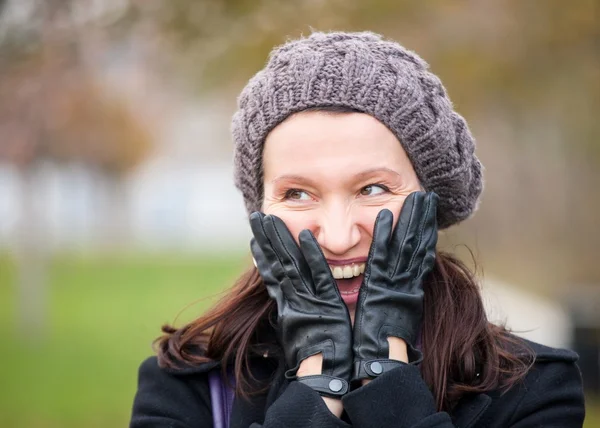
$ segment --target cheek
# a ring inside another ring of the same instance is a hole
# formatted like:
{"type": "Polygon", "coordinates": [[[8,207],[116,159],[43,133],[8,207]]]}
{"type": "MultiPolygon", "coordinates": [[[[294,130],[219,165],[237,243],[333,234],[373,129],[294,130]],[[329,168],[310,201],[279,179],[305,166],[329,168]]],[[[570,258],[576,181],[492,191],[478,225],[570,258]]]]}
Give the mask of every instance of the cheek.
{"type": "Polygon", "coordinates": [[[356,207],[354,211],[354,218],[356,223],[369,237],[372,236],[374,224],[376,219],[377,215],[382,208],[381,206],[374,206],[372,207],[366,206],[362,207],[356,207]]]}
{"type": "Polygon", "coordinates": [[[354,211],[354,215],[357,224],[371,236],[372,236],[374,226],[378,213],[385,208],[392,212],[394,219],[394,226],[395,226],[405,199],[405,196],[398,196],[382,205],[374,206],[357,206],[354,211]]]}
{"type": "Polygon", "coordinates": [[[394,200],[387,204],[384,208],[386,208],[392,212],[394,217],[394,221],[393,224],[395,228],[395,226],[399,218],[401,209],[403,205],[406,198],[406,196],[402,196],[402,197],[395,198],[394,200]]]}
{"type": "Polygon", "coordinates": [[[267,207],[264,211],[265,214],[271,214],[280,218],[286,225],[293,237],[298,243],[298,236],[302,230],[307,229],[314,231],[316,224],[314,212],[308,211],[293,211],[285,208],[267,207]]]}

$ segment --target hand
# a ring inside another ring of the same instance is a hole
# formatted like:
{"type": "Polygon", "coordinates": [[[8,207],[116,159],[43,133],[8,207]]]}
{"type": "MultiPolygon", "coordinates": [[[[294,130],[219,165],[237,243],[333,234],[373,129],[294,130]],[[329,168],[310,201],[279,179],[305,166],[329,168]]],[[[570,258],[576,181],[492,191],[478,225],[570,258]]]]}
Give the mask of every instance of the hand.
{"type": "Polygon", "coordinates": [[[325,257],[311,232],[307,230],[302,231],[299,236],[300,248],[283,222],[277,217],[256,212],[250,215],[250,222],[254,238],[251,243],[251,249],[259,271],[270,296],[277,303],[277,333],[289,369],[286,373],[287,378],[295,378],[300,364],[307,357],[321,353],[323,359],[322,374],[299,377],[298,381],[303,382],[325,396],[338,398],[348,392],[352,366],[352,329],[347,308],[342,300],[325,257]]]}
{"type": "MultiPolygon", "coordinates": [[[[317,375],[322,373],[322,367],[323,357],[321,353],[307,357],[301,361],[297,374],[299,378],[306,376],[310,376],[317,375]]],[[[323,399],[330,412],[339,418],[343,412],[343,405],[341,399],[322,396],[323,399]]]]}
{"type": "Polygon", "coordinates": [[[414,348],[422,321],[423,305],[423,280],[434,267],[437,238],[437,226],[436,213],[438,197],[435,193],[415,192],[409,195],[403,205],[397,225],[392,234],[393,216],[389,210],[383,210],[378,214],[374,228],[373,240],[366,265],[365,274],[357,305],[354,327],[354,338],[353,342],[354,360],[353,379],[372,379],[404,363],[390,359],[388,337],[402,338],[407,343],[409,362],[418,364],[422,359],[422,353],[414,348]]]}

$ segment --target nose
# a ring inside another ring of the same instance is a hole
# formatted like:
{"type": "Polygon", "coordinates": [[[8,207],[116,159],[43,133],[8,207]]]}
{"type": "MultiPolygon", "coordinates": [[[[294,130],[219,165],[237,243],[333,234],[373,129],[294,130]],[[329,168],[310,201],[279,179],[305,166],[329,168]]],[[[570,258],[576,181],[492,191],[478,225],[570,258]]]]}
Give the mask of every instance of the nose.
{"type": "Polygon", "coordinates": [[[342,256],[359,244],[361,236],[359,226],[353,218],[352,213],[342,207],[335,209],[331,209],[323,212],[318,221],[316,226],[316,230],[313,232],[319,244],[325,252],[325,256],[332,255],[342,256]]]}

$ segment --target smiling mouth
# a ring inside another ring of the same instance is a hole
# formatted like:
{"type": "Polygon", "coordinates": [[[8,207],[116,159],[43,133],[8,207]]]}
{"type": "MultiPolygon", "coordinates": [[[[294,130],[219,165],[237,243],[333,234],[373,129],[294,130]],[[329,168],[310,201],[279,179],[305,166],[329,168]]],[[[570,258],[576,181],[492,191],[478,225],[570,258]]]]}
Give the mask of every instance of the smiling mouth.
{"type": "Polygon", "coordinates": [[[363,282],[363,274],[359,274],[358,276],[350,278],[344,279],[335,279],[336,285],[340,294],[342,298],[346,304],[352,304],[356,303],[357,298],[363,282]]]}
{"type": "Polygon", "coordinates": [[[347,265],[339,266],[335,266],[329,265],[333,276],[335,280],[342,279],[348,279],[356,277],[364,273],[365,269],[365,263],[356,263],[347,265]]]}

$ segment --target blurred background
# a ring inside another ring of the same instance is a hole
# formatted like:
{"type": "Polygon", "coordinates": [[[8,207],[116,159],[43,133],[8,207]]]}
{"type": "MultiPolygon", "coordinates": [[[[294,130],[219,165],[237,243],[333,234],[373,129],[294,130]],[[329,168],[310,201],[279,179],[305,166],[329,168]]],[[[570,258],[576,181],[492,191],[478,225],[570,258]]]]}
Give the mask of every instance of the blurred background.
{"type": "Polygon", "coordinates": [[[426,1],[370,0],[0,0],[0,337],[0,427],[88,427],[127,426],[136,385],[138,364],[147,356],[163,322],[181,324],[198,316],[249,265],[248,242],[250,234],[241,198],[233,186],[229,122],[239,90],[264,65],[271,47],[314,30],[374,30],[419,53],[446,85],[457,110],[466,117],[478,142],[477,152],[486,168],[484,198],[475,217],[443,234],[440,247],[459,254],[479,272],[490,317],[537,341],[578,350],[588,397],[587,427],[600,426],[598,399],[600,386],[600,1],[514,0],[426,1]]]}

